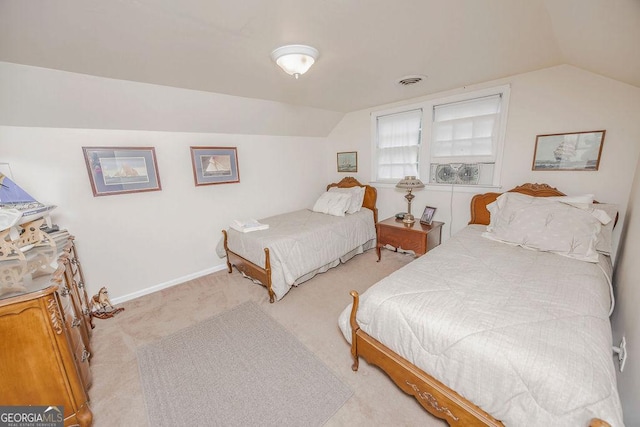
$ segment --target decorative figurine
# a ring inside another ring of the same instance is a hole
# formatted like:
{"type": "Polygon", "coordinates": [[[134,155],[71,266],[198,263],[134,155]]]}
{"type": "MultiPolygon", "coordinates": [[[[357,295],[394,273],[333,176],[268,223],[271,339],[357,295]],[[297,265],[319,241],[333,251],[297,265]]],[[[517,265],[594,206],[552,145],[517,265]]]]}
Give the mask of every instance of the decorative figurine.
{"type": "Polygon", "coordinates": [[[114,308],[109,299],[108,292],[106,287],[102,287],[97,294],[93,296],[91,300],[92,308],[92,316],[102,319],[111,318],[116,314],[124,310],[124,308],[114,308]]]}

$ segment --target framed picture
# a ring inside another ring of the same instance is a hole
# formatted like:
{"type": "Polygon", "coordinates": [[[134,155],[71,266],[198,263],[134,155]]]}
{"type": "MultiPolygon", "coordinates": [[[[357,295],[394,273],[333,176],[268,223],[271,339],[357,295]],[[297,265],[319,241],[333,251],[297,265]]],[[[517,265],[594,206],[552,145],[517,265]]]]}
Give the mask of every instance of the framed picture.
{"type": "Polygon", "coordinates": [[[593,131],[559,134],[537,135],[532,170],[571,171],[597,171],[598,169],[606,130],[600,130],[598,131],[593,131]]]}
{"type": "Polygon", "coordinates": [[[337,152],[337,168],[338,172],[357,172],[357,152],[337,152]]]}
{"type": "Polygon", "coordinates": [[[190,147],[193,169],[195,186],[234,183],[240,183],[237,153],[236,147],[190,147]]]}
{"type": "Polygon", "coordinates": [[[423,224],[427,225],[431,225],[436,209],[437,208],[426,206],[420,220],[420,223],[423,224]]]}
{"type": "Polygon", "coordinates": [[[156,159],[154,147],[82,147],[94,197],[119,194],[161,190],[161,186],[156,159]]]}

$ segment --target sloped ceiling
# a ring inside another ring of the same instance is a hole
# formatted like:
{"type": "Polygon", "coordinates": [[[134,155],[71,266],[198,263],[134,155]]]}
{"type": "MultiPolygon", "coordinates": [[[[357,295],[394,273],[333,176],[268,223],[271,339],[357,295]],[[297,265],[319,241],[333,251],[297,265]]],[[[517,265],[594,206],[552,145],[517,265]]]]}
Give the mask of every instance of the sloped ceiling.
{"type": "Polygon", "coordinates": [[[92,75],[282,102],[341,112],[351,111],[562,64],[569,64],[640,87],[640,0],[291,0],[113,0],[64,0],[48,1],[0,0],[0,61],[43,67],[92,75]],[[279,69],[269,57],[273,48],[294,43],[309,44],[320,50],[320,58],[307,74],[296,80],[279,69]],[[396,84],[398,78],[413,74],[427,75],[425,82],[406,87],[396,84]]]}

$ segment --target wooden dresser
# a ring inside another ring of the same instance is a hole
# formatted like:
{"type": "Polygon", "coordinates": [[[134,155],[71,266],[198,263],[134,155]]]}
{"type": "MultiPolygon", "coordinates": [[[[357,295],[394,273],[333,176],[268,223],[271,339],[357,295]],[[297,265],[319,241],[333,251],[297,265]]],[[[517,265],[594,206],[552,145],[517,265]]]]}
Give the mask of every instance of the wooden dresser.
{"type": "Polygon", "coordinates": [[[92,381],[89,363],[91,355],[90,340],[92,332],[92,321],[89,302],[84,286],[84,281],[73,238],[63,234],[55,246],[37,247],[25,252],[26,260],[0,261],[0,405],[12,406],[35,405],[64,406],[64,425],[90,426],[93,418],[89,405],[88,389],[92,381]]]}

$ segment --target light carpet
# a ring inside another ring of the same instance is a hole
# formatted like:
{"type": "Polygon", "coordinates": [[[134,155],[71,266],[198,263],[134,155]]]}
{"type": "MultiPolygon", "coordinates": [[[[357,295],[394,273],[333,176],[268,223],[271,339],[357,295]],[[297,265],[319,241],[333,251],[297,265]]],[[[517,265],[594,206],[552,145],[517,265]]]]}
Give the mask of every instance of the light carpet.
{"type": "Polygon", "coordinates": [[[352,396],[352,391],[345,385],[311,352],[277,322],[253,302],[246,302],[232,309],[139,348],[137,354],[139,369],[150,425],[159,426],[192,426],[196,425],[245,426],[251,425],[270,426],[321,426],[352,396]]]}

